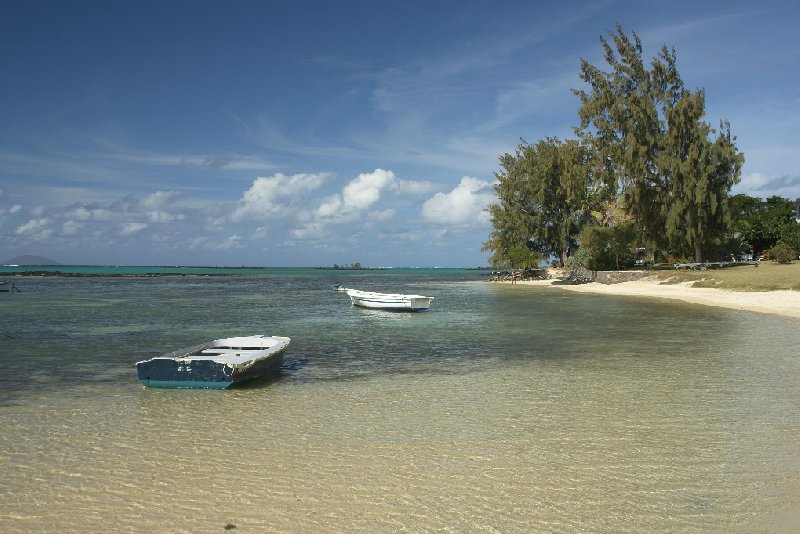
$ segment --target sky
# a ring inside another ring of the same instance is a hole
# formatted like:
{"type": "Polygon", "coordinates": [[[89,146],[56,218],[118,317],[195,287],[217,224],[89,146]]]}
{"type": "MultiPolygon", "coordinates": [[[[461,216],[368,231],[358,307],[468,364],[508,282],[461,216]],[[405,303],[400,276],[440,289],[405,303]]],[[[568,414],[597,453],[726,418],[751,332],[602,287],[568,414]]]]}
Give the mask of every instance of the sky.
{"type": "Polygon", "coordinates": [[[492,228],[485,207],[493,202],[499,156],[546,137],[574,138],[579,102],[571,89],[587,89],[579,77],[580,58],[606,68],[599,39],[620,24],[626,33],[637,32],[649,61],[663,45],[676,49],[678,69],[687,88],[706,91],[706,122],[714,126],[727,119],[746,162],[734,193],[800,198],[800,5],[795,0],[750,2],[730,1],[433,1],[132,1],[0,1],[0,263],[18,255],[40,255],[64,264],[144,265],[319,266],[358,263],[367,266],[467,267],[486,265],[488,254],[480,251],[492,228]]]}

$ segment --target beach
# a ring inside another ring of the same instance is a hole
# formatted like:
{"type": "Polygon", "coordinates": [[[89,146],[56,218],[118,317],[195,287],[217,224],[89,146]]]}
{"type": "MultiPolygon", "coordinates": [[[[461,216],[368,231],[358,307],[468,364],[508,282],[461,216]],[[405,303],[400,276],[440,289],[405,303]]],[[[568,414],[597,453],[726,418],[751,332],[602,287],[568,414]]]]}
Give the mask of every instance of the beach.
{"type": "Polygon", "coordinates": [[[687,303],[721,307],[739,310],[775,314],[800,319],[800,291],[783,290],[773,291],[734,291],[722,289],[692,287],[692,282],[666,284],[658,278],[652,277],[638,280],[611,284],[604,284],[596,282],[575,285],[565,284],[557,279],[517,281],[519,285],[550,286],[574,292],[680,300],[687,303]]]}

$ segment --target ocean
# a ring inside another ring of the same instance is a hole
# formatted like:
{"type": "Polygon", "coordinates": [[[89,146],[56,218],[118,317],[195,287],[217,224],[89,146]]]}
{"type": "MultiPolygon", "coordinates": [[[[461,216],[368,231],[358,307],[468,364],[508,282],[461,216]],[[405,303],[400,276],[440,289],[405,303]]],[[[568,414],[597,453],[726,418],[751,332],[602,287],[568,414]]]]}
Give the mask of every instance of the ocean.
{"type": "Polygon", "coordinates": [[[313,269],[74,267],[72,272],[98,275],[160,273],[152,277],[9,277],[21,292],[0,294],[0,525],[7,532],[219,532],[236,527],[236,532],[781,532],[800,506],[800,368],[796,319],[650,299],[580,294],[552,288],[490,283],[486,271],[459,269],[392,269],[369,271],[329,271],[313,269]],[[259,333],[292,337],[281,374],[223,391],[147,389],[137,382],[135,362],[208,339],[259,333]],[[353,308],[346,295],[331,290],[335,284],[375,291],[419,293],[436,297],[430,310],[420,313],[396,313],[353,308]]]}

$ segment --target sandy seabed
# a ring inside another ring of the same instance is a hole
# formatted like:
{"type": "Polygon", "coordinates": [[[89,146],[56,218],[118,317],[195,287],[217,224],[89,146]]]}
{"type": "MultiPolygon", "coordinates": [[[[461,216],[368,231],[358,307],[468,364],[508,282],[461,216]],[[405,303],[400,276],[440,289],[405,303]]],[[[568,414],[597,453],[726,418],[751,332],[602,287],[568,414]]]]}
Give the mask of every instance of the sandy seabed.
{"type": "Polygon", "coordinates": [[[777,291],[751,292],[733,291],[711,288],[691,288],[691,282],[678,284],[663,284],[657,279],[647,279],[611,284],[591,283],[574,285],[564,284],[556,280],[543,280],[517,281],[517,285],[550,286],[570,291],[614,295],[672,299],[697,304],[781,315],[800,319],[800,291],[782,290],[777,291]]]}

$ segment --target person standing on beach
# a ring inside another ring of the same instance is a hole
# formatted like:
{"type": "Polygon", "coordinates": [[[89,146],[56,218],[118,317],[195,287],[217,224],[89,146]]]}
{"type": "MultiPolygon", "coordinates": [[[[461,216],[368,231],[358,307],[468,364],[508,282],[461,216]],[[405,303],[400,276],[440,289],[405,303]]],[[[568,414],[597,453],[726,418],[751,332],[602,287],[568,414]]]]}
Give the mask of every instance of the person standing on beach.
{"type": "Polygon", "coordinates": [[[512,269],[511,280],[512,285],[515,284],[516,284],[517,278],[517,271],[512,269]]]}

